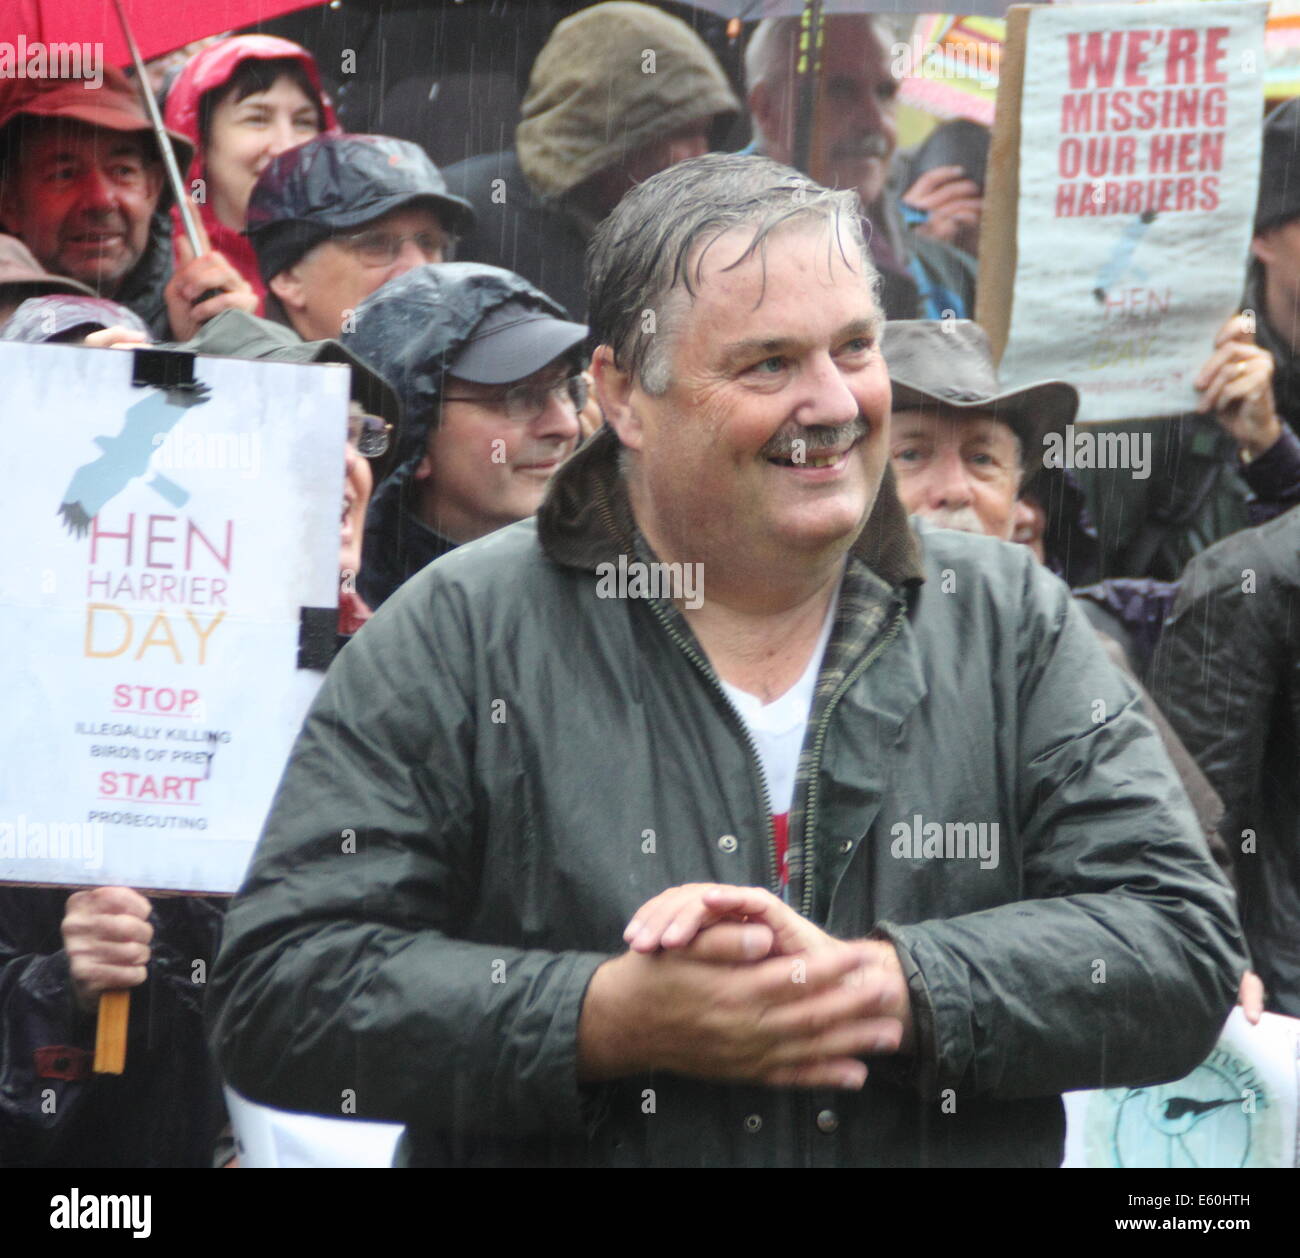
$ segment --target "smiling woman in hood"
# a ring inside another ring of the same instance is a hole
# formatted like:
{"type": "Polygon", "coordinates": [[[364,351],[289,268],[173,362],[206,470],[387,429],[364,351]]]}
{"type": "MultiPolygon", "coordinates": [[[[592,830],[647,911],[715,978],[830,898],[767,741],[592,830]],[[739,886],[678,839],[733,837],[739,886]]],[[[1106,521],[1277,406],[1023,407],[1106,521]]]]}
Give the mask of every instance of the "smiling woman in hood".
{"type": "MultiPolygon", "coordinates": [[[[324,93],[315,59],[299,45],[277,37],[254,35],[220,40],[197,53],[182,69],[166,98],[165,115],[168,126],[189,138],[195,146],[187,182],[212,246],[227,257],[262,300],[266,290],[251,246],[242,233],[248,200],[258,174],[273,157],[322,133],[340,133],[331,102],[324,93]]],[[[175,209],[177,250],[183,236],[175,209]]]]}

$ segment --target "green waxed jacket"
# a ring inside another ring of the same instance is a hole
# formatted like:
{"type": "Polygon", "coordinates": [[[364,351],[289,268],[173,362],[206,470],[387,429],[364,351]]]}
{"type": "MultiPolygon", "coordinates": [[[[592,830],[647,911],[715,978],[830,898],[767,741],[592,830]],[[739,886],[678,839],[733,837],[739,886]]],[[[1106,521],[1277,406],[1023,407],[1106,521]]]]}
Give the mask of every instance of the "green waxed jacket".
{"type": "Polygon", "coordinates": [[[705,1082],[662,1073],[589,1087],[576,1080],[578,1012],[594,968],[622,950],[621,931],[636,908],[665,887],[702,880],[773,886],[775,866],[764,788],[753,751],[684,621],[670,603],[597,598],[595,564],[642,548],[614,465],[615,441],[605,430],[562,468],[539,517],[459,548],[410,579],[338,657],[298,740],[245,885],[227,916],[224,948],[211,980],[210,1017],[222,1065],[237,1090],[274,1106],[407,1122],[406,1160],[425,1165],[1059,1165],[1063,1142],[1062,1090],[1167,1080],[1188,1072],[1211,1048],[1245,964],[1232,895],[1213,865],[1162,745],[1064,587],[1020,547],[907,524],[889,476],[851,555],[822,671],[791,813],[792,900],[838,937],[893,939],[910,985],[919,1049],[913,1058],[877,1059],[862,1093],[808,1092],[705,1082]],[[926,825],[997,823],[996,862],[925,852],[926,825]]]}

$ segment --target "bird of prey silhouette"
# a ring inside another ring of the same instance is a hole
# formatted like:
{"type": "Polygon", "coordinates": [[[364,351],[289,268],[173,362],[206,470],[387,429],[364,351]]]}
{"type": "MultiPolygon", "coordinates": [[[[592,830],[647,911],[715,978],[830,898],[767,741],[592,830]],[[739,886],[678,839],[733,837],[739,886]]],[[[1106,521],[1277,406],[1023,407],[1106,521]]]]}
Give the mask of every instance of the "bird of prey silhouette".
{"type": "MultiPolygon", "coordinates": [[[[78,468],[73,475],[58,509],[70,533],[80,538],[88,532],[90,522],[104,506],[134,479],[145,474],[162,438],[174,427],[186,409],[206,401],[210,394],[209,386],[199,384],[189,389],[150,393],[126,411],[120,434],[111,437],[97,436],[94,440],[103,452],[99,458],[78,468]]],[[[148,483],[173,506],[182,506],[189,499],[188,491],[156,472],[148,483]]]]}

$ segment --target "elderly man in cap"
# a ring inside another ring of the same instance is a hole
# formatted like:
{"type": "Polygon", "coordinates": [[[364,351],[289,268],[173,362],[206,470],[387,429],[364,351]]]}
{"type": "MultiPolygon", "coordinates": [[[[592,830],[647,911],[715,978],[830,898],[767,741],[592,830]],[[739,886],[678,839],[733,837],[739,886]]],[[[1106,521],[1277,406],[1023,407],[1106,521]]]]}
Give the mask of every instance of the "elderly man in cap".
{"type": "Polygon", "coordinates": [[[379,287],[418,266],[450,259],[457,236],[472,225],[474,216],[469,202],[449,194],[441,174],[419,145],[389,137],[365,135],[322,135],[273,159],[259,177],[250,198],[246,224],[268,292],[266,315],[291,327],[305,340],[336,338],[348,329],[357,306],[379,287]]]}
{"type": "Polygon", "coordinates": [[[907,522],[889,468],[889,378],[879,350],[881,315],[854,192],[830,192],[766,159],[714,154],[676,165],[633,189],[595,233],[588,264],[595,380],[608,425],[559,470],[537,517],[463,546],[416,575],[339,657],[304,724],[211,976],[209,1005],[223,1066],[234,1085],[273,1105],[334,1108],[344,1088],[360,1114],[406,1122],[405,1163],[442,1165],[1060,1165],[1063,1090],[1178,1078],[1206,1055],[1227,1012],[1244,961],[1229,889],[1210,864],[1176,775],[1065,589],[1023,549],[907,522]]]}
{"type": "MultiPolygon", "coordinates": [[[[254,310],[257,301],[251,289],[223,255],[213,250],[191,258],[174,272],[163,173],[152,128],[135,88],[116,67],[105,67],[103,85],[90,92],[82,81],[43,79],[0,82],[0,225],[22,239],[45,269],[80,282],[135,311],[157,337],[189,338],[209,319],[226,309],[254,310]]],[[[170,134],[182,170],[188,161],[190,146],[182,137],[170,134]]]]}
{"type": "Polygon", "coordinates": [[[342,343],[390,381],[403,401],[407,429],[394,454],[393,472],[377,488],[367,522],[359,591],[368,604],[376,608],[415,572],[455,547],[534,514],[554,474],[577,444],[587,385],[582,373],[587,327],[564,320],[560,307],[517,275],[478,263],[423,266],[387,283],[361,305],[342,343]]]}

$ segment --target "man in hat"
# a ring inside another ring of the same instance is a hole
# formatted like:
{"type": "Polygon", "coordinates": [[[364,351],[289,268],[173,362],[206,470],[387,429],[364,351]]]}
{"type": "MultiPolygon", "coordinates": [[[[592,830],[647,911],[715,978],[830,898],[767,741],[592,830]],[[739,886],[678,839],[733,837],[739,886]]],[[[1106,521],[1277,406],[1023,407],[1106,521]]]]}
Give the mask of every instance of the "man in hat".
{"type": "Polygon", "coordinates": [[[367,522],[359,592],[375,608],[412,574],[455,547],[535,514],[554,473],[578,444],[578,415],[586,402],[584,326],[563,319],[560,307],[517,275],[478,263],[420,267],[382,286],[356,310],[355,329],[344,333],[343,344],[391,382],[404,404],[406,427],[391,475],[377,487],[367,522]]]}
{"type": "Polygon", "coordinates": [[[470,199],[477,211],[479,227],[464,240],[459,257],[514,270],[558,301],[573,318],[585,319],[584,254],[593,232],[630,188],[675,163],[708,151],[715,121],[734,117],[739,107],[727,77],[710,48],[686,22],[651,5],[625,0],[609,0],[580,9],[558,22],[533,64],[512,147],[460,161],[446,170],[450,187],[470,199]]]}
{"type": "Polygon", "coordinates": [[[1065,381],[1051,380],[1016,389],[1000,388],[985,332],[970,320],[894,321],[887,325],[882,345],[893,390],[891,457],[904,506],[940,526],[1011,540],[1017,525],[1017,503],[1027,471],[1041,467],[1048,434],[1061,435],[1078,409],[1078,392],[1065,381]]]}
{"type": "MultiPolygon", "coordinates": [[[[220,253],[209,251],[173,270],[163,171],[154,134],[136,89],[116,67],[105,67],[102,87],[90,92],[82,81],[42,79],[0,81],[0,225],[21,238],[46,270],[78,281],[134,310],[159,338],[187,339],[207,320],[226,309],[254,310],[256,301],[249,286],[220,253]]],[[[168,133],[183,170],[191,147],[182,137],[168,133]]]]}
{"type": "MultiPolygon", "coordinates": [[[[1055,472],[1043,454],[1061,440],[1078,411],[1078,392],[1065,381],[1049,380],[1010,390],[1000,386],[986,333],[973,321],[900,321],[887,324],[882,344],[892,385],[891,459],[904,509],[944,528],[1029,544],[1039,561],[1044,563],[1042,505],[1049,492],[1044,482],[1055,472]]],[[[1078,592],[1081,608],[1102,635],[1112,659],[1123,667],[1145,664],[1165,616],[1178,588],[1162,581],[1105,581],[1078,592]]],[[[1203,831],[1222,867],[1231,868],[1215,828],[1224,810],[1214,791],[1150,698],[1141,691],[1145,712],[1155,722],[1196,810],[1203,831]]]]}
{"type": "Polygon", "coordinates": [[[247,226],[268,291],[266,316],[288,325],[305,340],[336,338],[349,329],[356,307],[380,286],[418,266],[450,259],[457,236],[471,226],[475,217],[469,202],[449,194],[442,175],[419,145],[390,137],[363,135],[323,135],[275,157],[261,174],[250,197],[247,226]]]}
{"type": "MultiPolygon", "coordinates": [[[[890,322],[883,341],[894,393],[891,456],[907,510],[942,526],[1030,544],[1039,558],[1077,587],[1090,618],[1124,645],[1137,669],[1144,669],[1177,590],[1173,582],[1134,577],[1096,581],[1096,573],[1067,550],[1086,547],[1091,525],[1067,474],[1065,454],[1086,441],[1095,453],[1090,463],[1108,477],[1147,479],[1152,471],[1149,434],[1125,434],[1125,444],[1116,443],[1111,427],[1074,429],[1079,396],[1067,381],[1046,381],[1012,390],[999,385],[988,338],[977,324],[964,320],[890,322]],[[1134,466],[1110,466],[1109,451],[1135,449],[1134,466]]],[[[1226,430],[1244,433],[1258,410],[1271,411],[1267,386],[1271,364],[1267,352],[1227,337],[1226,330],[1196,380],[1203,393],[1202,407],[1226,430]]],[[[1265,520],[1296,504],[1293,497],[1259,497],[1254,506],[1265,520]]],[[[1296,463],[1278,458],[1292,482],[1300,481],[1296,463]]]]}

